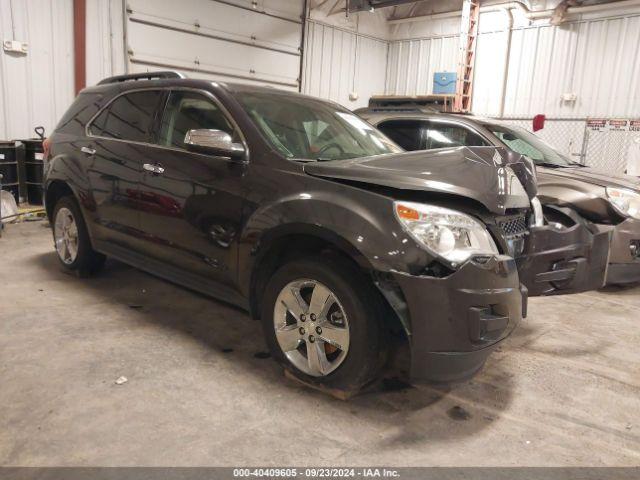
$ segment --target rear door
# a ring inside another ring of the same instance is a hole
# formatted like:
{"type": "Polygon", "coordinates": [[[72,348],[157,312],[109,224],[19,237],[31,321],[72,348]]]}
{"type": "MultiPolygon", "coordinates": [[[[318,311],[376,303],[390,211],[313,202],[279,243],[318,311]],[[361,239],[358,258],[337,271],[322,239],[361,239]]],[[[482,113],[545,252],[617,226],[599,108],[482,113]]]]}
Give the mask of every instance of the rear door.
{"type": "Polygon", "coordinates": [[[150,143],[153,125],[160,110],[161,102],[165,95],[163,90],[138,90],[119,95],[108,104],[88,125],[87,144],[82,146],[81,151],[87,158],[89,166],[87,170],[93,194],[93,202],[97,219],[98,239],[104,241],[137,250],[144,248],[144,242],[141,237],[139,209],[140,184],[143,164],[153,157],[155,149],[150,143]]]}
{"type": "Polygon", "coordinates": [[[144,164],[140,197],[146,202],[140,225],[148,241],[147,254],[187,273],[201,275],[222,285],[234,287],[236,283],[237,241],[241,225],[242,209],[244,195],[243,188],[244,162],[226,157],[190,152],[184,142],[185,134],[192,129],[216,129],[230,133],[235,141],[242,142],[241,134],[233,121],[219,101],[209,92],[186,89],[175,89],[170,92],[157,128],[155,156],[151,166],[144,164]]]}

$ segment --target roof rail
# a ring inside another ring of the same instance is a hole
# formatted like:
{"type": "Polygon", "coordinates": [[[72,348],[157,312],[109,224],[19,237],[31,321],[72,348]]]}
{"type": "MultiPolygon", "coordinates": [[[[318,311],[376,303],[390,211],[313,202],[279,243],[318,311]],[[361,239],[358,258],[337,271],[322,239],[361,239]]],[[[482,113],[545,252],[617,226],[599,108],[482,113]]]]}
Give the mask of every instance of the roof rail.
{"type": "Polygon", "coordinates": [[[153,72],[148,72],[118,75],[106,78],[100,81],[97,85],[102,85],[122,82],[142,80],[165,79],[173,79],[186,78],[184,75],[176,71],[157,71],[153,72]]]}
{"type": "Polygon", "coordinates": [[[409,96],[385,95],[377,95],[371,97],[369,101],[369,109],[376,111],[419,111],[451,113],[453,110],[454,95],[431,95],[409,96]]]}

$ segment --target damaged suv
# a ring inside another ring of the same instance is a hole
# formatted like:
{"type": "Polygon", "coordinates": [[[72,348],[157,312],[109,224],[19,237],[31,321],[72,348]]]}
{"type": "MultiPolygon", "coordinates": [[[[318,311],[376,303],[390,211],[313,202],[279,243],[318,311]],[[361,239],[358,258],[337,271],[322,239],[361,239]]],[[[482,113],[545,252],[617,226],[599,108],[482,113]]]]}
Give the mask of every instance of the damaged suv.
{"type": "Polygon", "coordinates": [[[272,354],[289,372],[308,384],[352,392],[376,379],[387,360],[390,332],[403,333],[411,346],[411,379],[446,381],[466,378],[480,369],[492,349],[511,332],[526,311],[526,291],[520,283],[513,252],[520,248],[532,214],[529,199],[515,172],[523,165],[509,161],[503,148],[464,148],[406,154],[387,137],[341,106],[306,96],[259,87],[186,79],[172,71],[112,77],[82,91],[47,141],[45,174],[46,208],[60,262],[68,269],[89,273],[99,270],[107,255],[161,277],[244,308],[260,321],[272,354]]]}
{"type": "Polygon", "coordinates": [[[640,279],[640,248],[637,244],[640,232],[640,195],[628,190],[631,181],[612,178],[608,180],[563,157],[531,134],[502,125],[495,121],[467,115],[438,112],[430,97],[423,98],[399,97],[371,97],[369,108],[357,110],[357,114],[376,127],[408,151],[430,150],[463,146],[481,148],[499,147],[507,149],[507,157],[524,158],[533,165],[537,182],[537,191],[527,189],[534,208],[540,210],[538,223],[531,226],[524,250],[516,259],[521,280],[528,289],[530,296],[575,293],[598,289],[608,282],[633,279],[633,271],[640,279]],[[605,186],[610,195],[617,194],[619,207],[605,197],[605,186]],[[622,212],[623,204],[628,205],[626,212],[622,212]]]}

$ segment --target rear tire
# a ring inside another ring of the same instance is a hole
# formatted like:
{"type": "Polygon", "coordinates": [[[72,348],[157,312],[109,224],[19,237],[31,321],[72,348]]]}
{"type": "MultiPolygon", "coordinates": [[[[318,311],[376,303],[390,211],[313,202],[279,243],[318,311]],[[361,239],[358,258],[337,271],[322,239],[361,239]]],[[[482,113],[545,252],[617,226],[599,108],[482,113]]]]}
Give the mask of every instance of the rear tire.
{"type": "Polygon", "coordinates": [[[277,271],[268,282],[262,302],[261,320],[267,343],[273,357],[297,378],[306,383],[347,392],[356,392],[369,383],[376,379],[387,358],[387,346],[381,313],[383,309],[379,294],[369,280],[354,266],[339,258],[318,256],[318,259],[299,259],[288,262],[277,271]]]}
{"type": "Polygon", "coordinates": [[[57,201],[54,207],[52,218],[52,228],[55,246],[59,261],[65,269],[75,271],[84,276],[94,274],[103,267],[106,257],[93,249],[82,213],[74,197],[70,196],[64,196],[57,201]]]}

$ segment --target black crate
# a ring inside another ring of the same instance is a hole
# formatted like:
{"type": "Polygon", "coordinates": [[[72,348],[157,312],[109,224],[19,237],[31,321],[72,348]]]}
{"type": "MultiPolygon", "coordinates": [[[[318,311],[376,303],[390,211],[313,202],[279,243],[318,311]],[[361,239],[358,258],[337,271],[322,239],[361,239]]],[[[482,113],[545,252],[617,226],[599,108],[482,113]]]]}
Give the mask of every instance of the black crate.
{"type": "Polygon", "coordinates": [[[2,179],[0,181],[3,185],[8,184],[18,184],[18,165],[16,161],[12,163],[0,163],[0,174],[2,175],[2,179]]]}
{"type": "Polygon", "coordinates": [[[32,205],[43,205],[43,190],[42,185],[38,184],[27,184],[27,195],[28,203],[32,205]]]}
{"type": "Polygon", "coordinates": [[[43,161],[43,141],[40,139],[28,139],[24,140],[18,140],[23,143],[25,148],[25,162],[43,161]]]}
{"type": "Polygon", "coordinates": [[[16,146],[15,142],[0,141],[0,163],[12,163],[16,162],[16,146]]]}
{"type": "Polygon", "coordinates": [[[44,166],[43,162],[26,162],[25,166],[26,172],[26,184],[43,184],[43,174],[44,166]]]}

